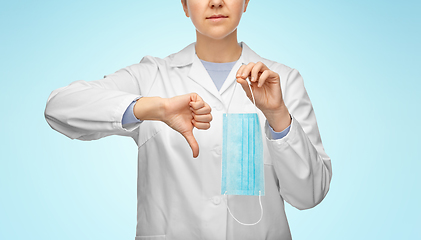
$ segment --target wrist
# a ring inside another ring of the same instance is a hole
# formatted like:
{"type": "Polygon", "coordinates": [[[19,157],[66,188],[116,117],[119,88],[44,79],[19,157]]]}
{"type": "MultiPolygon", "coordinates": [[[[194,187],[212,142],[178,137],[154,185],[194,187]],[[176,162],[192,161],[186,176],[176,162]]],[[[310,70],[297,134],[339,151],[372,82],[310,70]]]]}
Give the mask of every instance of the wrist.
{"type": "Polygon", "coordinates": [[[164,99],[160,97],[143,97],[137,100],[133,110],[135,117],[139,119],[140,120],[157,120],[162,121],[164,115],[164,111],[165,99],[164,99]]]}
{"type": "Polygon", "coordinates": [[[285,105],[284,105],[279,108],[274,110],[270,110],[263,112],[269,124],[275,132],[280,132],[287,128],[291,123],[291,117],[289,112],[285,105]]]}

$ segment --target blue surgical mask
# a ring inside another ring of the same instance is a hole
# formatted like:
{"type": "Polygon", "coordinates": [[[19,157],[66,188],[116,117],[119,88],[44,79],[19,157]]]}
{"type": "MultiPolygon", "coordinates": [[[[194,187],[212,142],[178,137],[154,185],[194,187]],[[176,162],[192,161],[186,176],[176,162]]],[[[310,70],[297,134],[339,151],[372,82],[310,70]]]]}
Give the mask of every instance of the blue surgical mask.
{"type": "Polygon", "coordinates": [[[262,136],[261,130],[257,113],[238,113],[234,114],[224,114],[223,119],[223,138],[222,161],[222,184],[221,193],[231,195],[254,195],[258,196],[259,194],[264,195],[263,147],[262,136]]]}
{"type": "MultiPolygon", "coordinates": [[[[264,196],[264,176],[263,153],[263,148],[262,133],[256,106],[256,113],[228,113],[229,106],[233,97],[228,104],[227,113],[223,115],[223,137],[222,160],[222,177],[221,194],[228,195],[250,195],[259,196],[259,201],[261,209],[261,216],[258,222],[250,224],[243,223],[237,220],[232,214],[228,206],[227,207],[232,217],[238,222],[243,225],[254,225],[260,222],[263,215],[263,211],[261,203],[261,196],[264,196]]],[[[255,104],[254,96],[249,84],[254,104],[255,104]]],[[[235,92],[237,83],[234,88],[233,96],[235,92]]]]}

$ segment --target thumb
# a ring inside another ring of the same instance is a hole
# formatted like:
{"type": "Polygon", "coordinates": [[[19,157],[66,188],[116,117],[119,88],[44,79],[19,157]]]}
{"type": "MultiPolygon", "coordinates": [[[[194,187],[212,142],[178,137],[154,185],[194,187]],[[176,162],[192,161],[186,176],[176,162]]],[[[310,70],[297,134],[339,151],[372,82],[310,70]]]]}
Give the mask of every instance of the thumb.
{"type": "Polygon", "coordinates": [[[190,94],[190,102],[195,102],[198,100],[198,96],[200,98],[197,93],[193,92],[191,93],[190,94]]]}
{"type": "Polygon", "coordinates": [[[189,131],[182,134],[184,136],[191,148],[193,153],[193,157],[196,158],[198,157],[199,153],[199,147],[197,142],[194,136],[192,131],[189,131]]]}

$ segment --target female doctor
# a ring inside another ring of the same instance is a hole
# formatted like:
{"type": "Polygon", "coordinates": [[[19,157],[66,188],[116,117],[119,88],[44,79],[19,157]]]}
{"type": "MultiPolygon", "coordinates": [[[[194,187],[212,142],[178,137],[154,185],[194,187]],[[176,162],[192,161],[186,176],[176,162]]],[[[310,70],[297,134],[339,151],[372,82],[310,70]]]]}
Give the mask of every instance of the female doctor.
{"type": "Polygon", "coordinates": [[[311,102],[304,87],[303,80],[298,71],[276,62],[260,57],[243,42],[237,43],[237,30],[242,14],[247,8],[249,0],[181,0],[186,17],[190,18],[196,28],[196,41],[178,52],[163,59],[146,55],[139,63],[127,67],[96,81],[77,81],[53,91],[48,99],[45,111],[46,120],[53,129],[73,139],[93,140],[112,135],[132,136],[138,146],[138,198],[136,240],[155,239],[292,239],[284,210],[284,201],[299,209],[312,208],[322,201],[328,191],[332,174],[331,162],[323,147],[311,102]],[[263,139],[264,193],[261,197],[221,194],[221,160],[223,125],[223,114],[229,112],[258,113],[263,139]]]}

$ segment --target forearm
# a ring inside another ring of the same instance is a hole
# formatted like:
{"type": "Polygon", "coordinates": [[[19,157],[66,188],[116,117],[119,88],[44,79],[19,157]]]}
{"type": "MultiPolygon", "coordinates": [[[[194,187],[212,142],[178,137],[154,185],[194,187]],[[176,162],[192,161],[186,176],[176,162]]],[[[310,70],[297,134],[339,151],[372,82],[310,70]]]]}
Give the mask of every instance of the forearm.
{"type": "Polygon", "coordinates": [[[155,120],[162,121],[163,119],[165,107],[165,99],[160,97],[143,97],[139,99],[138,99],[135,105],[134,106],[134,114],[137,119],[142,120],[155,120]]]}
{"type": "Polygon", "coordinates": [[[52,92],[46,104],[45,115],[47,121],[52,128],[61,133],[73,139],[88,140],[98,139],[105,136],[117,134],[125,135],[126,131],[122,128],[120,123],[122,115],[127,107],[138,95],[111,89],[93,87],[94,83],[83,81],[72,82],[68,87],[58,89],[52,92]]]}
{"type": "Polygon", "coordinates": [[[332,171],[330,159],[322,157],[308,138],[307,134],[303,130],[299,123],[294,118],[289,134],[285,138],[278,140],[268,140],[268,146],[273,158],[273,166],[279,180],[280,186],[280,192],[285,200],[298,209],[307,209],[313,207],[322,201],[329,189],[332,171]]]}

